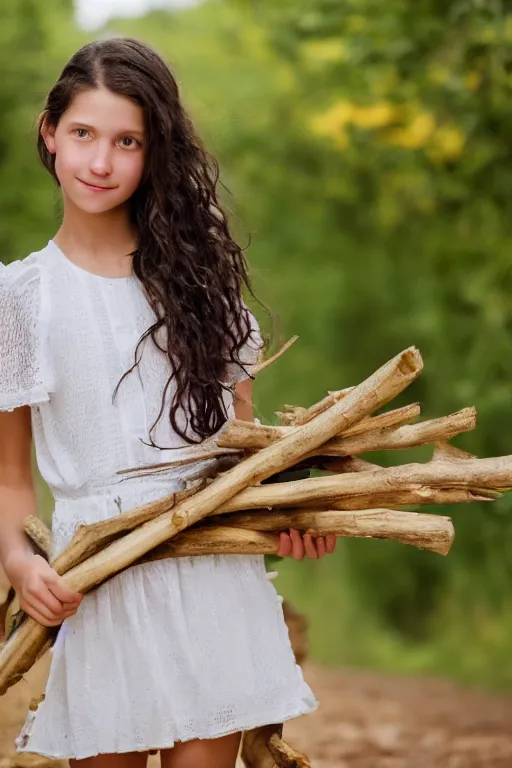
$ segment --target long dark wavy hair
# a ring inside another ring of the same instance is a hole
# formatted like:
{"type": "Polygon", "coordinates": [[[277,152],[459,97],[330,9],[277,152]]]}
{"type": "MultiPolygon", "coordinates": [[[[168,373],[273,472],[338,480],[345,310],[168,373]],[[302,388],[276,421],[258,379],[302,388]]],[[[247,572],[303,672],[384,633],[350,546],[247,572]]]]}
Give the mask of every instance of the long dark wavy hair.
{"type": "Polygon", "coordinates": [[[246,262],[242,250],[232,237],[227,218],[218,197],[219,171],[217,162],[205,149],[182,104],[176,80],[162,58],[146,44],[131,38],[116,37],[87,44],[75,53],[50,91],[39,119],[38,151],[42,162],[58,184],[55,168],[55,156],[49,153],[41,134],[43,122],[54,128],[79,91],[102,86],[137,103],[144,111],[146,127],[146,161],[141,183],[130,201],[131,216],[138,234],[137,248],[133,254],[133,268],[158,319],[143,335],[137,344],[133,366],[124,374],[115,391],[114,397],[123,379],[138,365],[140,346],[148,336],[168,355],[172,371],[163,391],[160,412],[150,431],[150,444],[156,448],[152,434],[164,411],[166,394],[173,379],[177,385],[169,416],[173,430],[189,443],[198,442],[216,432],[227,419],[223,394],[228,386],[222,381],[228,364],[244,367],[239,353],[251,334],[249,313],[241,298],[244,285],[253,295],[246,262]],[[155,336],[161,328],[165,339],[165,349],[161,344],[162,333],[155,336]]]}

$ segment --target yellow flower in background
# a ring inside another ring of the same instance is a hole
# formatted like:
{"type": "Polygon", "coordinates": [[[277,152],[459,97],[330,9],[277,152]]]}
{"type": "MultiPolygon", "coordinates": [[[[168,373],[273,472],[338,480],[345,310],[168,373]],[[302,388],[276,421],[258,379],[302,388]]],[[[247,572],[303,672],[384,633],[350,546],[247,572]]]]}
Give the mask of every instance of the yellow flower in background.
{"type": "Polygon", "coordinates": [[[414,116],[410,122],[402,127],[389,132],[386,136],[386,140],[390,143],[399,146],[410,149],[418,149],[425,146],[435,131],[436,126],[434,118],[430,113],[423,112],[414,116]]]}
{"type": "Polygon", "coordinates": [[[337,38],[328,38],[321,40],[310,41],[302,45],[302,52],[307,61],[317,64],[344,62],[347,58],[347,52],[346,47],[341,39],[337,38]]]}
{"type": "Polygon", "coordinates": [[[313,117],[310,124],[314,133],[320,136],[324,136],[329,138],[339,145],[346,146],[347,140],[345,128],[350,118],[351,111],[346,103],[339,103],[334,105],[325,112],[313,117]]]}
{"type": "Polygon", "coordinates": [[[461,129],[452,124],[439,126],[436,122],[434,115],[421,109],[419,105],[398,106],[386,101],[378,102],[372,105],[360,106],[348,101],[340,101],[311,120],[311,129],[318,135],[328,137],[338,146],[344,148],[348,146],[349,136],[347,129],[351,126],[373,131],[379,131],[378,140],[382,143],[411,150],[425,150],[434,163],[457,159],[464,149],[465,137],[461,129]]]}
{"type": "Polygon", "coordinates": [[[353,125],[370,130],[386,127],[396,119],[396,108],[388,102],[381,102],[367,106],[360,106],[347,101],[340,101],[321,114],[315,116],[311,122],[312,129],[318,135],[327,136],[339,143],[342,136],[342,146],[347,144],[346,126],[353,125]]]}
{"type": "Polygon", "coordinates": [[[455,126],[441,126],[436,131],[428,148],[428,156],[435,162],[452,161],[458,158],[462,153],[465,143],[465,137],[461,130],[455,126]]]}
{"type": "Polygon", "coordinates": [[[311,127],[314,133],[318,135],[327,137],[334,141],[338,146],[347,146],[348,140],[345,129],[350,122],[354,112],[354,106],[348,102],[338,102],[322,113],[313,117],[311,121],[311,127]]]}
{"type": "Polygon", "coordinates": [[[396,107],[390,103],[383,101],[370,106],[355,107],[352,122],[359,127],[369,129],[376,129],[386,127],[395,121],[397,116],[396,107]]]}

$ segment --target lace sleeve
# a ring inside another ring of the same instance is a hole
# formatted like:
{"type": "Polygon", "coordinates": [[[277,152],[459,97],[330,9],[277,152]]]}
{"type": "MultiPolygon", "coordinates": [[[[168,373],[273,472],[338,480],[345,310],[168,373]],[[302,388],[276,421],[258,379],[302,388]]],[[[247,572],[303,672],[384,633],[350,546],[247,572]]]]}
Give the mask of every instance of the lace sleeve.
{"type": "Polygon", "coordinates": [[[6,266],[0,263],[0,410],[10,410],[26,405],[35,405],[49,400],[48,383],[45,378],[42,349],[44,330],[44,323],[40,268],[37,264],[25,264],[21,262],[14,262],[6,266]]]}
{"type": "Polygon", "coordinates": [[[242,364],[232,363],[228,363],[226,371],[226,381],[230,384],[236,383],[250,377],[253,368],[259,361],[263,346],[263,341],[260,330],[259,324],[253,314],[249,310],[250,335],[245,343],[239,351],[239,358],[242,364]]]}

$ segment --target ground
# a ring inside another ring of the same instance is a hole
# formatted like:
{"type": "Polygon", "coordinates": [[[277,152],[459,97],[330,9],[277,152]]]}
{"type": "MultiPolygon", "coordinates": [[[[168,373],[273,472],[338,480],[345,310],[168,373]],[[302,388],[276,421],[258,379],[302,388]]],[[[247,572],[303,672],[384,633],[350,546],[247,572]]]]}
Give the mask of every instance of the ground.
{"type": "MultiPolygon", "coordinates": [[[[305,677],[313,688],[320,702],[320,708],[311,715],[289,722],[285,727],[285,738],[296,747],[308,753],[315,768],[512,768],[512,699],[464,689],[442,681],[391,677],[383,675],[327,669],[310,663],[305,665],[305,677]]],[[[13,739],[24,717],[31,697],[39,693],[44,681],[47,663],[44,659],[28,674],[27,681],[14,686],[0,701],[0,768],[67,766],[65,762],[53,762],[30,756],[14,756],[13,739]]],[[[156,759],[151,768],[157,768],[156,759]]]]}

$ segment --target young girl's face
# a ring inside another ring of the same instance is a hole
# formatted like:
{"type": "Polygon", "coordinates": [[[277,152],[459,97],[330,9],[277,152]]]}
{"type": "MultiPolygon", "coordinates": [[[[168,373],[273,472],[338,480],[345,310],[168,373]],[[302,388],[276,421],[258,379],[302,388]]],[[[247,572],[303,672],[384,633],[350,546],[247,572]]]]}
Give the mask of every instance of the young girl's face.
{"type": "Polygon", "coordinates": [[[136,190],[142,177],[144,166],[145,128],[143,111],[136,103],[103,87],[80,91],[59,120],[56,130],[43,124],[42,134],[49,152],[55,155],[55,171],[60,183],[64,198],[86,213],[97,214],[107,212],[124,204],[136,190]]]}

